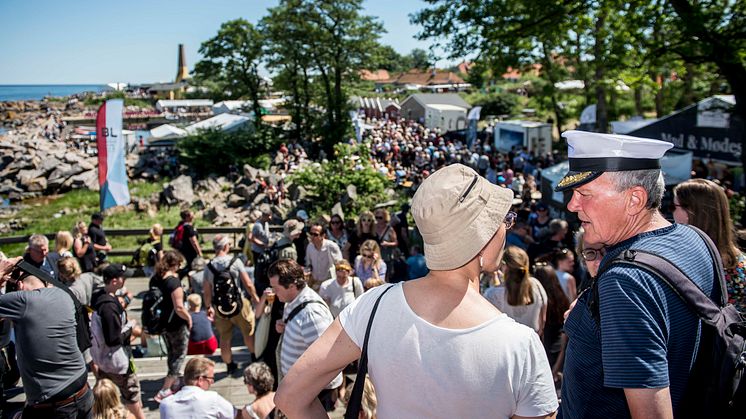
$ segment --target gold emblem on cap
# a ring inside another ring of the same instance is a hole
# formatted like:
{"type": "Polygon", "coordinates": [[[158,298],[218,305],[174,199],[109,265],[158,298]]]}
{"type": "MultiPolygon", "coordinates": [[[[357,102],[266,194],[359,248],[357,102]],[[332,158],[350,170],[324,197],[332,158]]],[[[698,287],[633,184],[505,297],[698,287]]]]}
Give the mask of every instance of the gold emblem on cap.
{"type": "Polygon", "coordinates": [[[564,187],[584,180],[591,176],[594,172],[588,171],[586,172],[582,172],[567,176],[566,176],[558,183],[558,187],[564,187]]]}

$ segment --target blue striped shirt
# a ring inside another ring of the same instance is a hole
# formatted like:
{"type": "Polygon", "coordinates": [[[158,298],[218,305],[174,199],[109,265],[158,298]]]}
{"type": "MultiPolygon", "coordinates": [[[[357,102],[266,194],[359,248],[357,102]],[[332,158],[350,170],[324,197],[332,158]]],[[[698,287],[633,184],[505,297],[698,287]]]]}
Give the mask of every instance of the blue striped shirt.
{"type": "MultiPolygon", "coordinates": [[[[658,388],[669,387],[675,414],[682,399],[699,340],[700,324],[696,316],[665,283],[643,270],[629,265],[612,267],[598,279],[600,318],[600,331],[588,305],[591,295],[590,291],[584,292],[566,321],[565,330],[569,338],[565,363],[560,418],[630,418],[623,388],[658,388]]],[[[705,244],[694,231],[681,225],[675,225],[640,234],[611,247],[604,259],[604,263],[627,249],[643,249],[657,254],[671,261],[692,279],[707,294],[714,298],[720,293],[713,289],[712,261],[705,244]]]]}

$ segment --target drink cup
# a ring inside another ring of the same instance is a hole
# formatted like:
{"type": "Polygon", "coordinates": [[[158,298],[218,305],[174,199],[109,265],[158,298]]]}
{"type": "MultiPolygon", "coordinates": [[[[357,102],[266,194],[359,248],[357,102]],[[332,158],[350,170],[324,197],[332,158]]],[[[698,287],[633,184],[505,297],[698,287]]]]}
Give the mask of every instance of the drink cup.
{"type": "Polygon", "coordinates": [[[275,293],[273,289],[271,288],[267,288],[265,292],[267,299],[267,303],[272,305],[275,299],[275,293]]]}

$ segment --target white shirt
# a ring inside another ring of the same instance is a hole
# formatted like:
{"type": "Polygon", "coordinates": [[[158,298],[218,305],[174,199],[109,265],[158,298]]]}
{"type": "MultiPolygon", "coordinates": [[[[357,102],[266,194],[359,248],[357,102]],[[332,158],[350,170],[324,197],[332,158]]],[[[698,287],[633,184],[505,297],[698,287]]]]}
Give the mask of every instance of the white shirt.
{"type": "Polygon", "coordinates": [[[184,386],[179,392],[163,400],[160,405],[160,419],[233,419],[235,416],[235,410],[232,404],[214,391],[206,391],[199,387],[195,386],[184,386]]]}
{"type": "Polygon", "coordinates": [[[306,266],[312,267],[312,276],[317,281],[323,281],[333,276],[333,269],[334,263],[342,259],[342,254],[338,245],[329,239],[324,239],[320,249],[317,249],[312,242],[308,243],[306,251],[306,266]]]}
{"type": "Polygon", "coordinates": [[[330,279],[323,282],[320,287],[319,294],[324,300],[328,302],[332,315],[336,318],[343,309],[354,301],[358,297],[364,293],[364,286],[359,278],[350,276],[345,287],[341,286],[336,279],[330,279]]]}
{"type": "Polygon", "coordinates": [[[519,323],[523,324],[532,328],[538,332],[539,330],[541,309],[546,306],[548,302],[548,298],[542,285],[537,279],[530,277],[533,301],[530,305],[514,306],[509,305],[507,301],[507,290],[503,285],[496,287],[490,287],[485,292],[483,296],[501,311],[519,323]]]}
{"type": "MultiPolygon", "coordinates": [[[[376,390],[378,401],[377,418],[508,418],[514,415],[527,416],[542,416],[556,411],[558,404],[550,368],[542,345],[536,333],[502,314],[480,325],[466,329],[447,329],[433,325],[418,316],[408,305],[401,285],[397,284],[381,300],[371,329],[368,349],[369,373],[376,390]]],[[[355,344],[362,348],[367,324],[375,299],[388,287],[382,286],[372,289],[343,310],[339,317],[343,328],[355,344]]]]}

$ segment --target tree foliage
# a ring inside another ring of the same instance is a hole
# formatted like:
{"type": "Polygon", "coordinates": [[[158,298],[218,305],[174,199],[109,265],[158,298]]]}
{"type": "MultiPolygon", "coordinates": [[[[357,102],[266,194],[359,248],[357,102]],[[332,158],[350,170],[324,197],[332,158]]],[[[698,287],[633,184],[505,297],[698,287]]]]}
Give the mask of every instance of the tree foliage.
{"type": "Polygon", "coordinates": [[[228,132],[215,129],[202,130],[195,134],[181,139],[177,144],[181,163],[185,164],[198,175],[203,176],[211,174],[225,175],[230,172],[231,166],[240,168],[245,164],[267,168],[270,160],[268,154],[276,150],[282,138],[271,128],[267,128],[256,131],[245,129],[228,132]]]}
{"type": "Polygon", "coordinates": [[[261,109],[258,101],[260,97],[262,80],[258,70],[264,56],[263,49],[264,39],[263,34],[250,23],[244,19],[235,19],[222,24],[216,36],[202,43],[199,52],[204,58],[195,64],[194,75],[199,80],[210,81],[225,97],[235,99],[249,99],[252,103],[252,108],[257,121],[261,120],[261,109]]]}
{"type": "Polygon", "coordinates": [[[342,209],[348,214],[356,214],[365,209],[370,209],[376,204],[388,200],[385,193],[385,188],[391,183],[384,175],[374,169],[368,160],[362,158],[358,159],[352,158],[359,156],[368,156],[370,152],[366,145],[351,146],[347,144],[335,144],[334,149],[334,159],[311,165],[291,175],[291,181],[308,189],[312,194],[310,201],[315,205],[314,212],[322,212],[329,211],[336,203],[341,202],[348,185],[355,185],[359,197],[355,200],[347,200],[342,209]]]}

